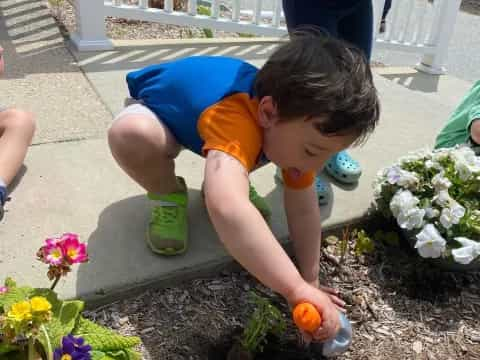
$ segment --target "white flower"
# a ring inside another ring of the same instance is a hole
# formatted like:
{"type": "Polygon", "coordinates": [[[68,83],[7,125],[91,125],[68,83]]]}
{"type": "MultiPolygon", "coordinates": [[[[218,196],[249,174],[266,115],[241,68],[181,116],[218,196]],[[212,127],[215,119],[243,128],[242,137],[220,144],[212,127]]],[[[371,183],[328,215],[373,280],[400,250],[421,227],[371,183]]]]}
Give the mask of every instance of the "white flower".
{"type": "Polygon", "coordinates": [[[480,243],[464,237],[456,237],[455,240],[461,243],[462,247],[452,250],[452,254],[456,262],[463,264],[468,264],[472,261],[477,257],[480,256],[480,243]]]}
{"type": "Polygon", "coordinates": [[[441,191],[442,190],[447,190],[452,184],[449,179],[444,176],[444,173],[441,172],[437,174],[432,178],[432,184],[437,192],[441,191]]]}
{"type": "Polygon", "coordinates": [[[402,169],[400,166],[396,165],[388,169],[386,176],[387,180],[390,184],[396,184],[403,187],[414,186],[418,183],[418,178],[416,174],[402,169]]]}
{"type": "Polygon", "coordinates": [[[447,208],[449,207],[443,209],[439,220],[445,229],[449,229],[453,224],[458,224],[465,214],[465,208],[458,204],[459,203],[454,203],[451,207],[447,208]]]}
{"type": "Polygon", "coordinates": [[[390,210],[396,219],[400,212],[404,212],[409,210],[415,207],[419,203],[419,199],[414,196],[409,190],[400,190],[392,197],[390,204],[390,210]]]}
{"type": "Polygon", "coordinates": [[[439,205],[443,207],[447,207],[454,201],[450,196],[447,190],[440,190],[436,196],[434,196],[433,201],[437,203],[439,205]]]}
{"type": "Polygon", "coordinates": [[[469,167],[466,163],[462,162],[456,162],[455,164],[455,168],[461,180],[465,181],[469,179],[471,177],[472,173],[469,167]]]}
{"type": "Polygon", "coordinates": [[[443,149],[434,150],[432,154],[432,161],[437,162],[437,163],[442,160],[448,157],[450,154],[452,150],[449,148],[441,148],[443,149]]]}
{"type": "Polygon", "coordinates": [[[397,165],[395,165],[388,169],[386,174],[387,180],[390,184],[396,184],[397,182],[400,178],[400,174],[401,168],[397,165]]]}
{"type": "Polygon", "coordinates": [[[455,168],[459,175],[462,180],[467,180],[473,173],[480,172],[480,157],[477,157],[472,149],[468,147],[461,147],[454,150],[451,155],[455,163],[455,168]]]}
{"type": "Polygon", "coordinates": [[[384,178],[386,175],[389,169],[390,168],[383,168],[379,170],[378,171],[376,175],[377,178],[384,178]]]}
{"type": "Polygon", "coordinates": [[[409,190],[399,190],[392,199],[390,203],[390,209],[392,213],[397,220],[398,223],[401,228],[410,230],[414,228],[420,228],[423,224],[423,219],[425,215],[425,210],[418,207],[419,199],[414,196],[409,190]]]}
{"type": "Polygon", "coordinates": [[[401,165],[421,160],[431,159],[430,151],[427,149],[421,149],[416,151],[410,152],[407,155],[400,157],[398,161],[401,165]]]}
{"type": "Polygon", "coordinates": [[[431,207],[427,207],[426,209],[425,207],[425,213],[426,217],[430,219],[438,217],[440,214],[439,210],[431,207]]]}
{"type": "Polygon", "coordinates": [[[415,246],[420,255],[425,258],[436,258],[440,257],[445,250],[446,246],[446,241],[440,234],[433,224],[426,224],[422,231],[416,235],[417,240],[415,246]]]}
{"type": "Polygon", "coordinates": [[[397,221],[400,227],[404,229],[411,230],[415,228],[419,228],[423,226],[423,219],[425,215],[425,210],[415,207],[405,211],[401,211],[397,217],[397,221]]]}
{"type": "Polygon", "coordinates": [[[456,148],[452,151],[451,155],[454,159],[455,160],[464,161],[469,164],[473,166],[477,166],[480,164],[479,159],[475,154],[475,152],[468,146],[462,146],[457,148],[456,148]]]}
{"type": "Polygon", "coordinates": [[[403,165],[409,163],[414,162],[421,159],[421,156],[418,156],[414,154],[408,154],[404,156],[403,156],[398,159],[399,164],[403,165]]]}

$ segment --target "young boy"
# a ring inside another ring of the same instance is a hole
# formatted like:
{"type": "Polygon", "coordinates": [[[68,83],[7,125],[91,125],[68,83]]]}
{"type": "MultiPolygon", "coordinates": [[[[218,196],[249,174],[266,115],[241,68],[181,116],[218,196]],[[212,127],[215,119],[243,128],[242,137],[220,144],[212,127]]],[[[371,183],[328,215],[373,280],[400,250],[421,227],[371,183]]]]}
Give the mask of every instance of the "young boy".
{"type": "Polygon", "coordinates": [[[477,81],[466,95],[450,117],[446,125],[441,131],[437,137],[436,141],[435,148],[439,148],[452,147],[458,144],[468,144],[474,150],[476,154],[480,154],[480,81],[477,81]]]}
{"type": "Polygon", "coordinates": [[[355,47],[333,38],[322,38],[317,34],[300,32],[292,35],[291,40],[280,46],[260,70],[238,59],[222,57],[193,57],[149,67],[127,74],[130,95],[137,101],[118,115],[109,132],[109,143],[114,158],[130,177],[146,189],[153,208],[146,241],[154,252],[166,255],[180,253],[186,249],[187,235],[187,192],[184,180],[174,175],[174,160],[182,146],[206,157],[204,185],[205,201],[213,224],[221,240],[231,255],[262,283],[284,296],[291,305],[307,300],[323,311],[323,325],[313,336],[315,340],[322,341],[333,337],[340,326],[336,306],[345,306],[340,299],[319,289],[319,268],[321,229],[319,209],[313,184],[315,173],[332,154],[364,139],[375,127],[379,114],[378,100],[369,67],[360,51],[355,47]],[[298,270],[273,235],[264,219],[249,199],[249,173],[269,160],[283,169],[285,204],[289,227],[299,265],[298,270]]]}
{"type": "MultiPolygon", "coordinates": [[[[29,145],[32,139],[35,127],[33,116],[26,112],[15,109],[6,109],[0,105],[0,221],[3,217],[3,211],[5,203],[7,200],[7,188],[17,173],[21,166],[25,157],[29,145]]],[[[4,71],[3,49],[0,45],[0,76],[4,71]]]]}

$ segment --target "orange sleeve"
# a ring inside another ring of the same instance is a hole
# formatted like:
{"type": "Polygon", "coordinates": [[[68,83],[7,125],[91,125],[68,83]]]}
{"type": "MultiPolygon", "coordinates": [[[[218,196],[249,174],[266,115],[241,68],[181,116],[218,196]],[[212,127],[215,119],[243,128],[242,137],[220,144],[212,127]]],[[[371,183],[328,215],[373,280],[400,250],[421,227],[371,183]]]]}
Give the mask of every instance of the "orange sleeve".
{"type": "Polygon", "coordinates": [[[290,188],[295,189],[302,189],[307,188],[313,184],[316,176],[316,173],[313,171],[309,171],[294,177],[286,170],[282,170],[282,175],[285,185],[290,188]]]}
{"type": "Polygon", "coordinates": [[[257,117],[258,101],[250,98],[248,94],[244,93],[238,93],[225,98],[206,109],[200,116],[198,123],[198,129],[200,136],[204,141],[204,145],[202,149],[205,155],[210,150],[218,150],[229,154],[241,162],[249,172],[254,168],[262,148],[262,131],[257,122],[257,117]]]}

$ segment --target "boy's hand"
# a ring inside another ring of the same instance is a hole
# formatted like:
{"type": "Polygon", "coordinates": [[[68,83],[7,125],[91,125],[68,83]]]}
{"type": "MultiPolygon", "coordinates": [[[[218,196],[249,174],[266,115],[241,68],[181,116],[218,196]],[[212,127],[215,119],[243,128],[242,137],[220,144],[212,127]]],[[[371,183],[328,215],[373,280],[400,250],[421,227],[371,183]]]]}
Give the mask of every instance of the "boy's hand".
{"type": "Polygon", "coordinates": [[[327,294],[330,298],[330,299],[340,311],[345,313],[346,311],[345,307],[346,303],[339,297],[339,291],[336,289],[321,285],[320,285],[318,277],[317,279],[311,282],[309,282],[309,284],[319,289],[327,294]]]}
{"type": "Polygon", "coordinates": [[[470,130],[470,134],[472,139],[476,144],[480,144],[480,118],[476,119],[474,119],[471,124],[470,130]]]}
{"type": "Polygon", "coordinates": [[[340,321],[337,306],[332,301],[329,295],[323,291],[305,282],[297,288],[295,290],[286,300],[293,306],[302,302],[308,302],[315,306],[322,316],[322,325],[315,333],[311,334],[303,332],[302,333],[305,342],[308,343],[312,341],[317,341],[322,342],[334,338],[340,328],[340,321]]]}

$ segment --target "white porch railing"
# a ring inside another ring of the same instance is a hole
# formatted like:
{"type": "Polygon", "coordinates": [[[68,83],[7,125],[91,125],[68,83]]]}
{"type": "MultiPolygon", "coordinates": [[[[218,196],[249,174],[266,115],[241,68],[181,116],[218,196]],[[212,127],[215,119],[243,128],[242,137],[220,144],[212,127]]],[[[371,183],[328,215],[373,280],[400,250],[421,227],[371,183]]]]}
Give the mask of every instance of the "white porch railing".
{"type": "MultiPolygon", "coordinates": [[[[109,16],[136,20],[158,22],[178,25],[217,29],[223,31],[249,33],[262,36],[284,36],[287,32],[283,17],[281,0],[252,0],[248,1],[232,0],[228,1],[210,0],[188,0],[187,11],[173,11],[173,0],[164,0],[164,9],[148,8],[148,0],[75,0],[75,6],[77,25],[76,31],[72,36],[72,41],[80,51],[110,50],[114,47],[105,32],[105,17],[109,16]],[[198,13],[199,5],[207,7],[210,15],[202,15],[198,13]]],[[[418,53],[421,57],[418,68],[423,71],[434,74],[443,73],[450,39],[453,32],[461,0],[434,0],[433,5],[426,0],[394,0],[392,8],[388,16],[388,31],[384,34],[378,34],[379,25],[385,0],[372,0],[374,5],[375,23],[375,47],[418,53]]]]}

